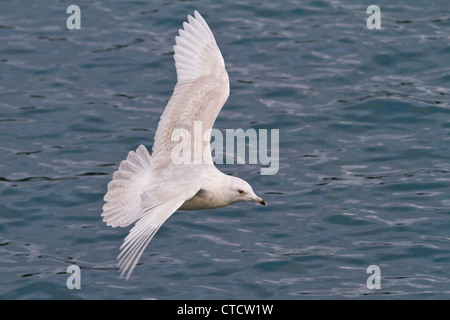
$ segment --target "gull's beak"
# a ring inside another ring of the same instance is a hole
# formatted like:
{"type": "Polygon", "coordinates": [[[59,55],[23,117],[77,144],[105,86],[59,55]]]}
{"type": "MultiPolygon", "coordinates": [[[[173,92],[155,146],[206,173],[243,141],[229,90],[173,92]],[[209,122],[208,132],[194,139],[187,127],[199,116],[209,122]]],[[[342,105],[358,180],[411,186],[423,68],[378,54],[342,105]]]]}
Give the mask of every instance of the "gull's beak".
{"type": "Polygon", "coordinates": [[[262,205],[267,206],[267,202],[261,198],[260,197],[256,197],[252,199],[254,202],[257,202],[261,204],[262,205]]]}

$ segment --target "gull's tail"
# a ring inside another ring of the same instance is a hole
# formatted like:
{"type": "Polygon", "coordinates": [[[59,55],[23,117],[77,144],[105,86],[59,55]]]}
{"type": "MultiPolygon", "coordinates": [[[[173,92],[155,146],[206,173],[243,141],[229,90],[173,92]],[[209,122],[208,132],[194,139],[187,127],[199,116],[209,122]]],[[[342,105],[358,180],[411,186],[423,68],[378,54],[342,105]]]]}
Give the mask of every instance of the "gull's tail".
{"type": "Polygon", "coordinates": [[[108,203],[104,203],[102,216],[104,221],[109,226],[115,227],[119,226],[122,227],[127,226],[139,219],[142,215],[141,204],[141,195],[145,190],[151,178],[151,158],[145,146],[140,145],[135,152],[130,150],[126,160],[121,161],[118,171],[113,174],[113,180],[108,184],[108,191],[103,199],[108,203]]]}

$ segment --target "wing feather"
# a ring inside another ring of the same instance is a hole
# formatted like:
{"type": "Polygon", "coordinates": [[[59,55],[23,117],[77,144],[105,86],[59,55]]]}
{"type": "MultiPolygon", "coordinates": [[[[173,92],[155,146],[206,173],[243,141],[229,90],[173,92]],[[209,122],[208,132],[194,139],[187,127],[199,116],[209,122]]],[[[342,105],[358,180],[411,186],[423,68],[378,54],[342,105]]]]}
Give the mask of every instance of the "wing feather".
{"type": "Polygon", "coordinates": [[[163,184],[145,191],[141,196],[141,217],[130,231],[120,249],[121,251],[118,257],[119,261],[118,265],[121,272],[121,278],[126,274],[127,280],[134,269],[147,245],[165,221],[187,200],[193,197],[201,188],[200,179],[201,173],[195,180],[189,181],[185,181],[180,185],[163,184]]]}
{"type": "MultiPolygon", "coordinates": [[[[193,127],[195,122],[200,122],[202,126],[202,137],[206,131],[211,129],[217,116],[229,95],[229,81],[223,58],[210,29],[201,15],[196,10],[193,17],[188,15],[188,22],[183,23],[183,29],[179,31],[174,48],[174,56],[178,80],[173,93],[161,117],[155,136],[155,140],[152,151],[153,168],[162,168],[171,164],[171,152],[179,141],[172,141],[172,134],[176,128],[182,128],[191,133],[191,139],[193,139],[193,127]]],[[[203,153],[209,146],[209,140],[202,142],[202,150],[195,150],[203,153]]],[[[208,163],[212,163],[211,159],[207,159],[208,163]]]]}

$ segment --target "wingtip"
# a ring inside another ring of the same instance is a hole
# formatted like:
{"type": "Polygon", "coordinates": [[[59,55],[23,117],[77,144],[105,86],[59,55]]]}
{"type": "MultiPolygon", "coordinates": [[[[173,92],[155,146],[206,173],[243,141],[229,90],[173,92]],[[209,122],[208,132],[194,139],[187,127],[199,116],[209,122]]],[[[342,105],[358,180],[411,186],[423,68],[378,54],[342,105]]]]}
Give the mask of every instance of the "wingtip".
{"type": "Polygon", "coordinates": [[[196,10],[195,9],[192,15],[190,13],[187,17],[187,20],[190,21],[192,19],[197,19],[198,21],[199,17],[202,18],[201,14],[196,10]]]}

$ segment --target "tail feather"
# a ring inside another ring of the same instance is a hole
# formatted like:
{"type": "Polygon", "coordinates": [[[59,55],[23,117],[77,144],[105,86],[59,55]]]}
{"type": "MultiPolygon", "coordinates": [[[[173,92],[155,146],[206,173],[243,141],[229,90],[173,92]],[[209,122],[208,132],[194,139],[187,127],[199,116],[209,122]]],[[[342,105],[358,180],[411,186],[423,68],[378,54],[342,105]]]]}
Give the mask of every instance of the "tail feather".
{"type": "Polygon", "coordinates": [[[113,179],[108,185],[108,191],[103,199],[108,202],[103,207],[102,217],[104,222],[113,227],[121,226],[122,227],[130,225],[141,217],[141,195],[145,190],[151,178],[151,157],[144,145],[140,145],[136,151],[130,151],[126,159],[121,162],[118,170],[113,175],[113,179]]]}

